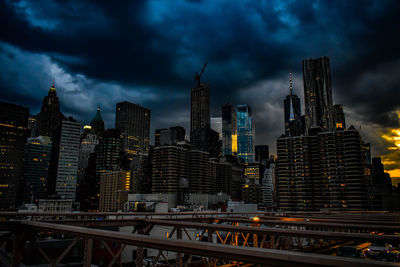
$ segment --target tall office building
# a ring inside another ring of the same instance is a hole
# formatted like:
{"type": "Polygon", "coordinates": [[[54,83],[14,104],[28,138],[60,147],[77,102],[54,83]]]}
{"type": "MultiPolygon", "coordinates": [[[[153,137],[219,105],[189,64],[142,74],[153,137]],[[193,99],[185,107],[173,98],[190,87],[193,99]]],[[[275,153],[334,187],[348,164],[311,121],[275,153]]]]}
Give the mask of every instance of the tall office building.
{"type": "Polygon", "coordinates": [[[23,161],[24,157],[24,149],[27,138],[29,135],[29,131],[27,128],[29,113],[29,109],[24,107],[8,103],[0,102],[0,209],[4,210],[16,208],[22,198],[23,161]]]}
{"type": "Polygon", "coordinates": [[[330,66],[330,62],[327,56],[315,59],[307,59],[302,62],[303,66],[304,102],[305,100],[305,128],[309,129],[313,127],[320,127],[326,131],[334,130],[332,111],[332,87],[330,66]]]}
{"type": "Polygon", "coordinates": [[[48,92],[48,95],[44,97],[40,113],[36,114],[37,126],[37,131],[38,135],[52,137],[54,131],[61,123],[66,117],[61,113],[60,108],[60,104],[55,87],[53,82],[53,84],[48,92]]]}
{"type": "Polygon", "coordinates": [[[343,128],[341,129],[346,129],[345,115],[343,109],[343,105],[340,105],[338,104],[333,106],[333,118],[334,128],[336,129],[343,128]]]}
{"type": "Polygon", "coordinates": [[[101,115],[101,112],[100,105],[97,109],[96,115],[95,116],[92,120],[90,124],[91,128],[92,131],[99,137],[101,137],[104,132],[105,128],[104,126],[104,122],[101,115]]]}
{"type": "MultiPolygon", "coordinates": [[[[87,168],[90,155],[90,154],[94,153],[95,148],[99,143],[99,139],[98,134],[91,130],[84,133],[81,138],[79,151],[78,172],[78,183],[79,183],[83,180],[85,171],[86,167],[87,168]]],[[[83,127],[86,131],[87,127],[87,126],[83,127]]],[[[100,131],[101,135],[103,135],[100,131]]]]}
{"type": "Polygon", "coordinates": [[[284,105],[285,127],[285,135],[288,136],[297,136],[302,134],[301,113],[300,99],[297,95],[293,94],[293,90],[291,72],[290,75],[290,79],[289,84],[290,94],[286,96],[286,98],[284,101],[284,105]]]}
{"type": "Polygon", "coordinates": [[[121,132],[122,138],[122,148],[127,154],[130,159],[134,155],[139,151],[149,151],[150,120],[150,110],[139,105],[128,102],[121,102],[117,103],[116,110],[116,115],[115,128],[121,132]]]}
{"type": "Polygon", "coordinates": [[[222,156],[233,155],[237,155],[237,128],[236,109],[235,105],[228,103],[222,106],[222,156]]]}
{"type": "Polygon", "coordinates": [[[54,131],[51,155],[51,160],[49,176],[49,189],[50,193],[56,193],[63,199],[75,200],[79,157],[80,135],[81,124],[70,117],[68,120],[64,120],[54,131]]]}
{"type": "Polygon", "coordinates": [[[161,144],[161,133],[163,130],[167,130],[167,128],[163,128],[159,129],[156,129],[155,132],[155,146],[160,146],[161,144]]]}
{"type": "Polygon", "coordinates": [[[266,163],[269,159],[269,146],[267,145],[259,145],[255,146],[255,161],[259,163],[263,163],[266,164],[266,163]]]}
{"type": "Polygon", "coordinates": [[[24,195],[24,203],[33,203],[38,204],[39,199],[47,198],[48,194],[47,190],[48,184],[48,177],[51,155],[51,142],[50,137],[40,136],[38,137],[28,138],[27,142],[25,146],[25,161],[24,182],[25,186],[24,195]]]}
{"type": "Polygon", "coordinates": [[[365,171],[365,156],[363,143],[358,131],[353,126],[346,130],[339,130],[327,132],[315,131],[310,131],[308,136],[288,137],[279,137],[277,143],[278,159],[276,165],[276,177],[277,203],[279,208],[290,210],[317,210],[327,208],[341,210],[362,210],[367,208],[367,197],[365,171]]]}
{"type": "Polygon", "coordinates": [[[130,166],[132,179],[131,180],[132,190],[134,193],[138,193],[142,194],[151,193],[152,189],[152,166],[151,162],[153,151],[153,147],[147,152],[140,152],[134,156],[131,162],[130,166]]]}
{"type": "Polygon", "coordinates": [[[210,127],[210,86],[206,84],[200,83],[197,86],[191,89],[191,108],[190,131],[190,141],[193,146],[204,151],[209,151],[208,140],[208,135],[210,127]]]}
{"type": "Polygon", "coordinates": [[[249,105],[237,105],[237,135],[238,153],[238,157],[242,158],[245,164],[248,163],[253,163],[255,160],[255,151],[254,144],[255,128],[253,116],[252,111],[249,105]]]}

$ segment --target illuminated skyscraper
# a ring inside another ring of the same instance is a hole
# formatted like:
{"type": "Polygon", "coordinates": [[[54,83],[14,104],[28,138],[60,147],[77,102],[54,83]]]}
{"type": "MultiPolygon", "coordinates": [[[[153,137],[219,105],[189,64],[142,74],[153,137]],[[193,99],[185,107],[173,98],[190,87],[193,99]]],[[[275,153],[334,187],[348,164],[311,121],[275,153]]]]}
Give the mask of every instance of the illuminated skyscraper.
{"type": "Polygon", "coordinates": [[[223,156],[232,155],[237,155],[237,128],[236,109],[235,105],[229,103],[222,105],[222,152],[223,156]]]}
{"type": "Polygon", "coordinates": [[[122,149],[131,157],[139,151],[149,151],[150,120],[150,110],[139,105],[128,102],[121,102],[117,103],[116,110],[116,115],[115,128],[121,132],[122,136],[122,149]]]}
{"type": "Polygon", "coordinates": [[[39,136],[39,137],[28,138],[27,142],[25,146],[25,164],[24,185],[25,183],[24,199],[25,203],[33,203],[38,204],[39,198],[46,198],[48,195],[47,189],[48,183],[48,177],[51,155],[51,142],[50,137],[39,136]]]}
{"type": "Polygon", "coordinates": [[[290,90],[290,94],[286,96],[286,98],[284,101],[284,105],[285,127],[285,135],[288,136],[297,136],[302,134],[301,113],[300,100],[298,96],[294,94],[293,95],[292,78],[290,73],[290,81],[289,86],[290,90]]]}
{"type": "Polygon", "coordinates": [[[237,105],[237,138],[238,152],[238,156],[244,160],[244,163],[253,163],[255,160],[255,153],[254,142],[255,128],[254,121],[251,109],[249,105],[237,105]]]}
{"type": "Polygon", "coordinates": [[[29,113],[29,109],[24,107],[8,103],[0,102],[0,210],[6,210],[12,208],[16,208],[22,198],[22,190],[23,169],[24,149],[27,138],[29,135],[29,131],[27,128],[29,113]]]}
{"type": "Polygon", "coordinates": [[[61,123],[66,117],[61,113],[60,108],[60,103],[57,94],[56,89],[53,82],[53,84],[48,92],[48,96],[44,97],[40,113],[36,115],[38,135],[52,137],[54,131],[61,123]]]}
{"type": "Polygon", "coordinates": [[[334,130],[332,111],[332,88],[331,81],[330,62],[327,56],[315,59],[307,59],[303,61],[303,76],[304,90],[305,112],[305,129],[307,130],[313,127],[320,127],[326,131],[334,130]]]}

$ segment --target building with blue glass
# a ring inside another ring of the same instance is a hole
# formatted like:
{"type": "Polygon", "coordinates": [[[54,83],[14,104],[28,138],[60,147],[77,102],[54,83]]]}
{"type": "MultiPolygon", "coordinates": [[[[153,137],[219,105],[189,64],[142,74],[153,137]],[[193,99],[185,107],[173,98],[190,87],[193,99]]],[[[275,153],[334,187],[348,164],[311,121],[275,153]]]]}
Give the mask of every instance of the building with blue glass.
{"type": "Polygon", "coordinates": [[[255,148],[254,146],[255,128],[253,116],[251,109],[249,105],[237,105],[237,151],[238,157],[242,158],[245,163],[253,163],[255,160],[255,148]]]}
{"type": "Polygon", "coordinates": [[[50,137],[42,136],[37,137],[28,138],[27,142],[25,146],[25,155],[24,194],[24,202],[38,204],[39,199],[48,197],[47,186],[48,188],[48,175],[51,156],[51,149],[52,145],[50,137]]]}

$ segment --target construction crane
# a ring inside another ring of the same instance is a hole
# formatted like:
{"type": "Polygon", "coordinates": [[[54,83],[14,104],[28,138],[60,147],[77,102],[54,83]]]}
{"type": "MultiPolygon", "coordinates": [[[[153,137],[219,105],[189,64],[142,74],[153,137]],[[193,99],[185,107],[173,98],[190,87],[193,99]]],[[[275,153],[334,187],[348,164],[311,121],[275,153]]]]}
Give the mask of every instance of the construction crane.
{"type": "Polygon", "coordinates": [[[201,71],[199,75],[197,71],[196,74],[194,80],[197,81],[198,85],[199,88],[200,86],[200,79],[207,64],[207,62],[206,62],[203,67],[202,71],[201,71]]]}

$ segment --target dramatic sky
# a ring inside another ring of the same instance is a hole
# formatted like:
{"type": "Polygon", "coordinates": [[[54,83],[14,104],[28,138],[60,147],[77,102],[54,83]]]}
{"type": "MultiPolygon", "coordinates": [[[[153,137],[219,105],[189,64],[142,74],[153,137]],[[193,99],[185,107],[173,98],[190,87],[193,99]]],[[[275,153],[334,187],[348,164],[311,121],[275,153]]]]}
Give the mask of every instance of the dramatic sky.
{"type": "Polygon", "coordinates": [[[0,100],[28,106],[33,114],[37,113],[55,75],[57,91],[63,113],[74,117],[86,125],[94,116],[97,105],[101,106],[107,128],[114,127],[115,106],[118,101],[129,101],[150,108],[152,134],[156,128],[181,125],[189,131],[190,88],[195,84],[193,80],[195,72],[200,70],[205,62],[209,62],[201,80],[211,85],[212,116],[221,116],[221,105],[226,102],[251,105],[255,114],[256,128],[256,144],[269,144],[274,153],[277,138],[283,131],[283,100],[288,91],[288,72],[293,71],[295,92],[303,99],[301,60],[306,58],[329,57],[331,61],[334,102],[344,105],[347,123],[361,129],[364,139],[372,144],[373,156],[383,156],[386,168],[395,177],[400,177],[400,54],[399,46],[400,1],[358,1],[354,0],[288,1],[269,0],[263,1],[201,0],[183,1],[176,0],[142,1],[72,1],[56,0],[14,1],[0,0],[0,100]]]}

